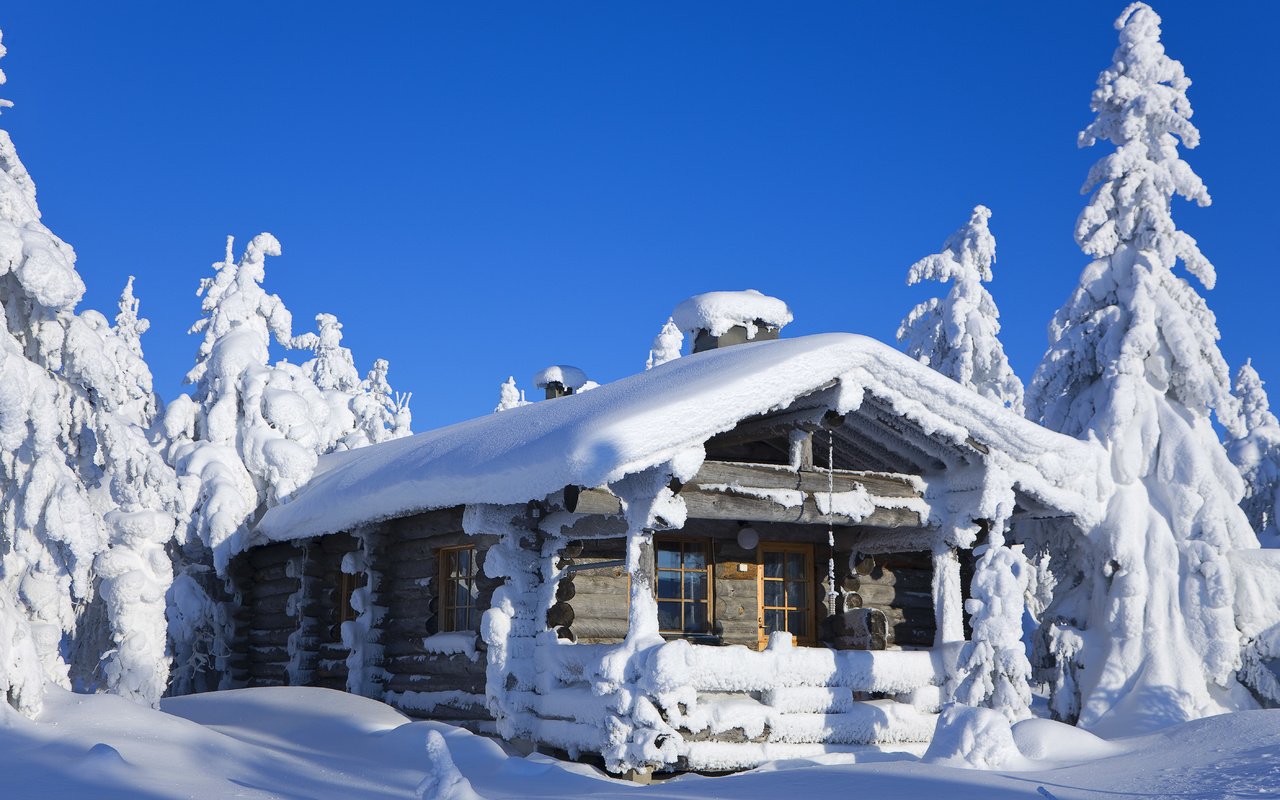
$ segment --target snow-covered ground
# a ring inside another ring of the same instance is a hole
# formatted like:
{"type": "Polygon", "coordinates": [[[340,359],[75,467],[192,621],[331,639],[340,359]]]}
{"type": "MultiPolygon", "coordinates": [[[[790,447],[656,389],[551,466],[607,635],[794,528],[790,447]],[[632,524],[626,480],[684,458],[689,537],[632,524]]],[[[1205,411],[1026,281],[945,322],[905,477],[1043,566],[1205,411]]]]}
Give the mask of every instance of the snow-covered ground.
{"type": "MultiPolygon", "coordinates": [[[[169,699],[158,712],[111,695],[78,695],[52,688],[40,718],[32,722],[0,704],[0,797],[9,798],[253,798],[413,798],[432,767],[439,774],[443,759],[427,757],[429,733],[440,732],[453,762],[481,798],[643,797],[647,799],[821,797],[965,798],[1280,797],[1280,710],[1243,712],[1186,723],[1153,735],[1105,742],[1079,730],[1043,720],[1030,720],[1015,727],[1015,737],[1026,761],[1023,771],[978,771],[927,764],[914,755],[851,749],[817,758],[774,762],[752,771],[728,777],[681,776],[642,786],[611,779],[594,768],[536,754],[522,757],[496,741],[439,723],[411,721],[382,703],[324,689],[295,687],[237,690],[169,699]]],[[[472,797],[456,792],[428,797],[472,797]]]]}

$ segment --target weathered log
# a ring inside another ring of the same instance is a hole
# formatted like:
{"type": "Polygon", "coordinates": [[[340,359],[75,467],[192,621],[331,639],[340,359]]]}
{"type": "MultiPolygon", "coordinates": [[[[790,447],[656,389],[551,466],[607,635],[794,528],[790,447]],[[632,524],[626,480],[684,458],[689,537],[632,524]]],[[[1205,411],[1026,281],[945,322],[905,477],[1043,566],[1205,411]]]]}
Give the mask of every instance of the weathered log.
{"type": "Polygon", "coordinates": [[[252,624],[253,628],[264,631],[275,630],[284,630],[291,631],[296,630],[299,624],[298,618],[294,615],[279,613],[263,613],[254,613],[252,624]]]}
{"type": "Polygon", "coordinates": [[[574,622],[575,616],[574,608],[570,603],[561,601],[556,603],[547,611],[546,616],[547,626],[553,628],[559,626],[572,626],[574,622]]]}
{"type": "Polygon", "coordinates": [[[249,551],[249,562],[254,569],[262,569],[272,565],[286,563],[298,554],[290,543],[277,543],[255,548],[249,551]]]}
{"type": "Polygon", "coordinates": [[[246,638],[248,645],[252,647],[286,646],[292,631],[279,629],[266,631],[252,628],[248,632],[246,638]]]}
{"type": "Polygon", "coordinates": [[[873,606],[888,606],[898,608],[909,608],[926,609],[932,616],[933,606],[933,599],[931,594],[927,592],[905,591],[899,587],[864,582],[857,592],[861,597],[864,605],[873,606]]]}
{"type": "Polygon", "coordinates": [[[289,595],[297,591],[302,583],[296,578],[285,577],[256,583],[251,588],[256,599],[261,599],[279,595],[289,595]]]}
{"type": "Polygon", "coordinates": [[[399,673],[388,670],[390,677],[385,687],[387,691],[404,692],[408,691],[421,692],[460,691],[483,694],[485,690],[485,678],[483,674],[471,676],[461,675],[452,676],[399,673]]]}
{"type": "Polygon", "coordinates": [[[556,597],[557,601],[568,601],[573,599],[576,594],[576,587],[573,579],[570,577],[561,580],[558,584],[556,590],[556,597]]]}

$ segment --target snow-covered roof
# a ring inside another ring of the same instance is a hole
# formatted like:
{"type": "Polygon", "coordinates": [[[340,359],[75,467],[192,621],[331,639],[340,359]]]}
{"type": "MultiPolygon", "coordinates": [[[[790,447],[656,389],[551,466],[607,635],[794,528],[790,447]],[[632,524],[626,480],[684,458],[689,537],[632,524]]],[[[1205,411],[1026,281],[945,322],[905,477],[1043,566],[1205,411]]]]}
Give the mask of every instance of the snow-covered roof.
{"type": "Polygon", "coordinates": [[[1053,507],[1086,519],[1097,512],[1102,448],[1052,432],[1011,413],[880,342],[854,334],[823,334],[782,340],[749,343],[681,358],[585,393],[524,406],[409,437],[322,458],[316,476],[288,502],[270,509],[257,526],[258,539],[283,540],[349,530],[360,525],[434,509],[477,503],[521,503],[544,498],[568,485],[600,486],[645,469],[673,461],[747,418],[782,410],[817,390],[828,394],[840,414],[857,410],[866,393],[931,436],[964,447],[977,442],[1023,491],[1053,507]]]}
{"type": "Polygon", "coordinates": [[[569,389],[576,391],[588,382],[588,378],[585,372],[577,367],[566,365],[552,365],[538,372],[533,376],[533,382],[537,388],[545,388],[551,383],[555,382],[569,389]]]}
{"type": "Polygon", "coordinates": [[[693,333],[699,330],[708,330],[712,336],[721,336],[735,326],[743,326],[754,336],[756,325],[762,324],[779,329],[790,323],[793,317],[785,302],[752,289],[741,291],[718,291],[696,295],[681,302],[673,313],[673,320],[682,331],[693,333]]]}

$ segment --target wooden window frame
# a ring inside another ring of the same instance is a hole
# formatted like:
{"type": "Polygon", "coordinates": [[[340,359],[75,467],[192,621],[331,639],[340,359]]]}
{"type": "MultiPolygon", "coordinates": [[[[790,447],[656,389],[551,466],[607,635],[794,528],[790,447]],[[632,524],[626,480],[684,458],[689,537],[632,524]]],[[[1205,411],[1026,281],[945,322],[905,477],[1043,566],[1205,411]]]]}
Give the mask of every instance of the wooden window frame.
{"type": "MultiPolygon", "coordinates": [[[[765,579],[765,551],[785,553],[802,553],[805,557],[805,571],[808,590],[806,627],[809,633],[803,637],[792,634],[793,644],[800,646],[815,646],[817,642],[816,588],[817,582],[814,564],[814,545],[810,543],[778,542],[761,542],[757,547],[756,559],[757,563],[757,593],[758,639],[761,650],[767,643],[770,635],[765,632],[765,616],[766,608],[773,610],[784,610],[796,608],[792,606],[765,606],[765,581],[778,579],[765,579]]],[[[786,583],[784,566],[784,576],[780,581],[786,583]]]]}
{"type": "Polygon", "coordinates": [[[474,602],[476,597],[475,581],[478,576],[476,557],[477,552],[474,543],[440,548],[437,553],[439,589],[438,594],[438,632],[478,632],[480,623],[479,612],[474,602]],[[465,551],[470,553],[470,574],[462,578],[450,577],[449,559],[456,554],[465,551]],[[465,584],[468,589],[467,596],[473,600],[470,606],[461,606],[454,601],[457,596],[456,588],[459,583],[465,584]],[[456,628],[456,612],[463,608],[471,609],[468,616],[474,627],[456,628]]]}
{"type": "Polygon", "coordinates": [[[653,591],[656,608],[660,602],[681,602],[682,624],[686,605],[698,602],[706,602],[706,631],[669,630],[659,628],[660,635],[669,638],[704,638],[714,636],[715,618],[715,589],[714,550],[711,539],[707,537],[675,536],[654,536],[653,541],[653,591]],[[683,565],[684,545],[693,544],[703,548],[705,567],[701,570],[680,568],[677,570],[658,567],[658,550],[659,544],[681,543],[681,561],[683,565]],[[705,574],[707,595],[705,601],[687,600],[683,597],[684,591],[683,575],[688,572],[700,572],[705,574]],[[681,572],[681,598],[664,598],[659,595],[659,572],[681,572]]]}

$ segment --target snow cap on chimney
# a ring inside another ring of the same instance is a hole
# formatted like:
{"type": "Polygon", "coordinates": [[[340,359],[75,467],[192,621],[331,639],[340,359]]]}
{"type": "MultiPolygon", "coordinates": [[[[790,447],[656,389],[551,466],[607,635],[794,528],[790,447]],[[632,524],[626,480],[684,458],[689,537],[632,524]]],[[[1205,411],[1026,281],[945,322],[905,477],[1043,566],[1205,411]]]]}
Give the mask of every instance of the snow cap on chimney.
{"type": "Polygon", "coordinates": [[[589,382],[586,374],[581,369],[566,365],[552,365],[534,374],[533,380],[536,386],[545,390],[546,400],[573,394],[581,389],[589,382]]]}
{"type": "Polygon", "coordinates": [[[781,328],[792,321],[793,317],[785,302],[752,289],[741,291],[718,291],[696,295],[680,303],[674,311],[673,317],[677,326],[694,337],[693,353],[752,341],[776,339],[781,328]]]}

